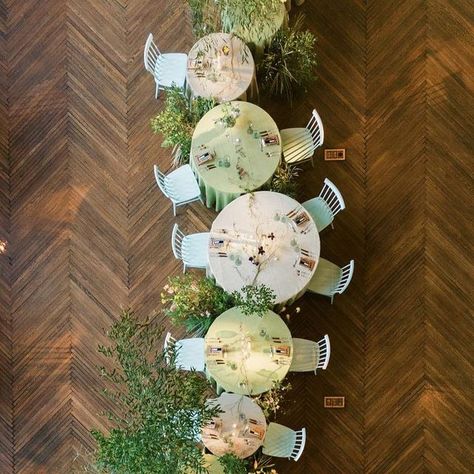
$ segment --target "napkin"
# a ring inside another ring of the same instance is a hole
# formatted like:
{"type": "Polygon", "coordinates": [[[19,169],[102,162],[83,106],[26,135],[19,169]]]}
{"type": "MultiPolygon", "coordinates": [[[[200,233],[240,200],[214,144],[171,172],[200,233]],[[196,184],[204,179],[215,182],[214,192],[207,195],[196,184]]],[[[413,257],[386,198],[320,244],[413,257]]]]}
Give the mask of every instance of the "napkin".
{"type": "Polygon", "coordinates": [[[304,256],[300,256],[300,262],[299,260],[300,265],[304,266],[311,270],[314,268],[315,262],[314,260],[308,257],[304,256]]]}
{"type": "Polygon", "coordinates": [[[201,149],[199,153],[195,155],[195,158],[198,165],[202,165],[202,164],[214,159],[214,157],[209,151],[205,149],[201,149]]]}
{"type": "Polygon", "coordinates": [[[279,143],[279,139],[278,135],[273,134],[269,134],[261,138],[262,142],[262,146],[274,145],[278,145],[279,143]]]}

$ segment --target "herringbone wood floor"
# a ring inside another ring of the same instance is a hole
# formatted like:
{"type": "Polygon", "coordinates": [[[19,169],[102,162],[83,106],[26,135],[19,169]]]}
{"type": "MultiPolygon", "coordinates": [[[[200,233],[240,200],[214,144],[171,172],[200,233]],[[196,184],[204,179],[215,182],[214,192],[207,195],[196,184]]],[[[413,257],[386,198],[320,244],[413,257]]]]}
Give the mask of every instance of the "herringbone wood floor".
{"type": "MultiPolygon", "coordinates": [[[[300,199],[315,196],[326,175],[339,186],[348,206],[338,217],[334,229],[322,234],[322,255],[340,264],[356,259],[356,276],[348,291],[331,306],[325,298],[307,295],[300,302],[303,311],[289,322],[294,336],[316,338],[328,332],[332,343],[332,358],[326,373],[291,376],[294,389],[280,421],[294,428],[307,426],[309,438],[305,452],[299,463],[279,462],[281,473],[474,473],[472,390],[472,219],[473,9],[468,0],[343,1],[339,0],[308,0],[298,10],[306,12],[306,22],[319,38],[319,81],[290,108],[275,101],[261,101],[281,127],[304,125],[312,107],[318,108],[326,128],[326,147],[346,147],[348,158],[344,163],[326,163],[320,159],[314,169],[304,168],[300,199]],[[323,395],[346,395],[347,409],[323,410],[323,395]]],[[[170,168],[169,151],[161,148],[160,138],[151,134],[148,120],[161,109],[162,100],[153,100],[153,82],[142,66],[142,48],[148,31],[155,33],[163,50],[187,51],[194,42],[181,0],[10,0],[0,2],[0,239],[8,240],[8,252],[0,258],[0,473],[67,473],[76,452],[93,446],[88,430],[107,425],[98,413],[106,407],[95,365],[101,362],[95,349],[122,306],[132,306],[142,317],[159,308],[159,293],[168,275],[181,271],[168,246],[173,220],[169,204],[157,191],[152,174],[153,163],[170,168]]],[[[216,213],[196,204],[181,210],[177,221],[188,231],[207,230],[216,213]]]]}

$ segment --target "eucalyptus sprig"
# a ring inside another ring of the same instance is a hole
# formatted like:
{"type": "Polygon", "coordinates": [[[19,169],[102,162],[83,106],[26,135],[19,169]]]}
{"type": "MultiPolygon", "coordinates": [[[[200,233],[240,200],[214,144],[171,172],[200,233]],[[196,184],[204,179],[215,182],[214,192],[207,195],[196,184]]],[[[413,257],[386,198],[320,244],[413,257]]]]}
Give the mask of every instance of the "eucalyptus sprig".
{"type": "Polygon", "coordinates": [[[92,434],[97,443],[96,466],[106,472],[113,472],[119,474],[180,474],[189,470],[198,473],[206,473],[201,450],[196,443],[196,439],[204,425],[218,415],[219,407],[205,404],[211,390],[208,380],[194,371],[184,371],[174,365],[176,354],[173,347],[165,353],[159,340],[163,331],[163,327],[149,320],[141,322],[131,311],[125,310],[108,332],[109,345],[100,347],[100,351],[110,362],[113,368],[102,368],[102,374],[110,388],[106,393],[113,403],[115,413],[109,413],[113,426],[107,434],[95,429],[92,434]]]}
{"type": "Polygon", "coordinates": [[[235,291],[231,294],[234,301],[235,305],[239,307],[243,314],[248,315],[255,315],[262,317],[270,309],[274,306],[276,295],[272,289],[265,285],[248,285],[241,288],[239,291],[235,291]]]}

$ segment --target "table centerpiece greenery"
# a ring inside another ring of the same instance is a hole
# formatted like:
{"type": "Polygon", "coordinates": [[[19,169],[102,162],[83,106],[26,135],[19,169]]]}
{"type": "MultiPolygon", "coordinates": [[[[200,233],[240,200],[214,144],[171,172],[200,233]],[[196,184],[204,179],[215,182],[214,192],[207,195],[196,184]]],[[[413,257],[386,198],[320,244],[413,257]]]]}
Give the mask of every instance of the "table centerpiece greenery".
{"type": "Polygon", "coordinates": [[[200,374],[194,371],[183,371],[175,367],[174,361],[176,356],[174,347],[164,353],[161,341],[162,327],[150,320],[141,323],[130,310],[125,310],[107,333],[110,342],[110,346],[100,346],[99,350],[111,363],[112,369],[101,367],[101,374],[107,384],[106,396],[111,400],[114,409],[107,415],[113,426],[107,434],[93,429],[92,434],[97,443],[96,464],[100,472],[123,474],[181,474],[185,472],[206,473],[202,451],[196,441],[202,427],[221,411],[218,406],[207,406],[206,401],[212,392],[208,381],[200,374]]]}
{"type": "Polygon", "coordinates": [[[309,85],[317,78],[315,71],[317,64],[317,57],[315,48],[316,38],[311,32],[302,30],[304,19],[303,15],[298,15],[292,25],[281,29],[277,32],[258,67],[257,72],[262,89],[274,96],[281,96],[291,101],[296,91],[306,91],[309,85]]]}
{"type": "Polygon", "coordinates": [[[163,137],[162,147],[173,147],[173,160],[175,167],[189,162],[191,148],[192,136],[195,127],[199,120],[210,110],[217,104],[213,99],[207,99],[200,97],[190,98],[184,95],[181,88],[175,87],[171,87],[166,93],[164,108],[160,113],[151,120],[151,127],[154,133],[161,133],[163,137]]]}
{"type": "Polygon", "coordinates": [[[231,295],[233,299],[235,306],[238,306],[244,315],[255,315],[262,317],[270,309],[274,306],[276,296],[273,290],[269,286],[263,285],[247,285],[243,287],[238,291],[234,291],[231,295]]]}

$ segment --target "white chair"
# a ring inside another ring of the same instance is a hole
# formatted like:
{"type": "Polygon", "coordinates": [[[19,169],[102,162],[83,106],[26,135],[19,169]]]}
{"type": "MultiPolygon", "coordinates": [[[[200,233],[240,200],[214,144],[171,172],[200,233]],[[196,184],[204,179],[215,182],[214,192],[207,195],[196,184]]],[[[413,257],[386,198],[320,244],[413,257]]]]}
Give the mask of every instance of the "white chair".
{"type": "Polygon", "coordinates": [[[155,98],[157,98],[160,90],[170,88],[173,84],[183,89],[185,88],[187,64],[187,55],[183,53],[161,53],[159,49],[153,40],[153,35],[150,33],[147,39],[144,50],[144,61],[145,69],[153,75],[155,82],[155,98]]]}
{"type": "Polygon", "coordinates": [[[167,175],[163,174],[155,164],[154,167],[154,172],[156,181],[158,186],[164,195],[172,201],[174,214],[176,217],[176,207],[196,201],[201,200],[201,196],[200,189],[190,165],[186,164],[176,169],[167,175]]]}
{"type": "MultiPolygon", "coordinates": [[[[168,352],[173,345],[176,351],[175,366],[183,370],[195,370],[201,372],[205,372],[205,345],[204,338],[192,338],[177,340],[171,336],[169,331],[165,337],[164,346],[165,355],[170,353],[168,352]]],[[[167,357],[167,361],[169,362],[169,357],[167,357]]]]}
{"type": "Polygon", "coordinates": [[[320,116],[314,108],[310,120],[305,128],[296,128],[284,129],[280,131],[282,142],[282,148],[283,158],[286,163],[291,165],[310,160],[314,167],[313,159],[314,153],[317,148],[323,145],[324,139],[324,128],[320,116]]]}
{"type": "Polygon", "coordinates": [[[327,296],[331,298],[331,305],[333,302],[335,294],[342,294],[348,287],[352,279],[354,271],[354,260],[352,260],[342,268],[323,258],[320,258],[317,265],[316,270],[308,286],[307,290],[311,292],[327,296]]]}
{"type": "Polygon", "coordinates": [[[183,273],[185,273],[187,267],[192,268],[202,268],[207,269],[208,265],[209,233],[199,233],[191,234],[186,236],[180,230],[177,224],[175,222],[172,232],[172,247],[173,253],[176,259],[182,260],[183,264],[183,273]]]}
{"type": "Polygon", "coordinates": [[[317,342],[309,340],[297,338],[292,338],[293,348],[293,356],[289,371],[296,372],[308,372],[312,371],[316,374],[318,369],[326,370],[330,357],[330,343],[328,335],[325,335],[324,338],[317,342]]]}
{"type": "Polygon", "coordinates": [[[326,178],[322,189],[318,197],[305,201],[302,205],[312,217],[319,232],[320,232],[329,225],[333,226],[333,221],[336,215],[345,208],[345,203],[341,193],[335,185],[330,180],[326,178]]]}
{"type": "Polygon", "coordinates": [[[281,457],[291,459],[298,461],[304,449],[306,440],[306,432],[305,428],[295,431],[287,427],[277,423],[271,422],[268,426],[263,444],[262,452],[268,456],[281,457]]]}

